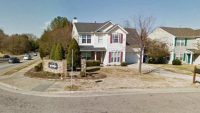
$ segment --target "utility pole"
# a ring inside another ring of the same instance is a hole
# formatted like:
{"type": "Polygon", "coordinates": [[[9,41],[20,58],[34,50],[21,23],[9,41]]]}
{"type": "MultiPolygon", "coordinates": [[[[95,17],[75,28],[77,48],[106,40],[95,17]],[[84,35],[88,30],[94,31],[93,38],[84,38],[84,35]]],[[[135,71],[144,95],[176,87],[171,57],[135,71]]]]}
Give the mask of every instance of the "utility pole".
{"type": "Polygon", "coordinates": [[[71,74],[71,91],[72,89],[72,84],[73,86],[72,81],[73,67],[73,48],[72,51],[72,61],[71,74]]]}

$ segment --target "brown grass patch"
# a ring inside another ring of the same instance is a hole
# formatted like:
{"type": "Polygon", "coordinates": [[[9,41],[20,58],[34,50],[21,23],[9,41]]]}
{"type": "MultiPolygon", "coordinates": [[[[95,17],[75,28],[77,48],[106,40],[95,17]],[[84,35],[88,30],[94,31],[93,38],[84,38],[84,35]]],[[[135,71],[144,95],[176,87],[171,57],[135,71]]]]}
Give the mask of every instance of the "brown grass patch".
{"type": "MultiPolygon", "coordinates": [[[[177,73],[189,75],[193,75],[194,67],[194,65],[186,65],[188,64],[178,65],[164,64],[150,64],[153,66],[161,68],[166,70],[169,71],[177,73]]],[[[199,68],[200,68],[200,66],[196,66],[199,68]]]]}
{"type": "Polygon", "coordinates": [[[82,86],[73,85],[71,86],[65,86],[64,89],[66,91],[76,91],[80,90],[80,87],[82,86]]]}
{"type": "Polygon", "coordinates": [[[125,67],[105,67],[101,68],[98,72],[101,73],[108,74],[106,75],[113,76],[122,77],[126,76],[130,76],[139,75],[139,74],[137,70],[125,67]]]}

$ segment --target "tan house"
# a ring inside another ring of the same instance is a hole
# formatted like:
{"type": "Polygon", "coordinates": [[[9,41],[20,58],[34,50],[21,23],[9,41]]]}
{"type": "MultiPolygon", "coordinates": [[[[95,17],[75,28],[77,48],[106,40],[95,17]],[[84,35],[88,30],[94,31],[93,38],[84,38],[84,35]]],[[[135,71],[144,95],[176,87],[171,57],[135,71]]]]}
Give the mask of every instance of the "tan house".
{"type": "Polygon", "coordinates": [[[174,59],[179,59],[183,62],[181,63],[190,64],[200,64],[200,57],[198,53],[198,48],[197,46],[200,40],[200,30],[196,30],[191,28],[182,28],[164,27],[160,27],[156,29],[149,35],[149,38],[158,40],[167,44],[169,48],[170,56],[169,63],[171,64],[174,59]]]}

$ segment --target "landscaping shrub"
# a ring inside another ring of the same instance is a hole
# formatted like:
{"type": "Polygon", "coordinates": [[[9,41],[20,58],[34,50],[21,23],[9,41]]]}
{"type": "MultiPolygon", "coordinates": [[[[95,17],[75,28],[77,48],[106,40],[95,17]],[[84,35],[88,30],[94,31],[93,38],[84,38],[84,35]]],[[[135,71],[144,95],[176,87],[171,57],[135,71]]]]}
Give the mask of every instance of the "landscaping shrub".
{"type": "Polygon", "coordinates": [[[96,60],[98,61],[92,60],[87,60],[86,62],[86,66],[89,67],[96,66],[100,66],[100,61],[96,60]]]}
{"type": "Polygon", "coordinates": [[[58,74],[49,72],[42,71],[36,72],[35,71],[31,69],[32,70],[30,70],[25,73],[25,77],[26,76],[37,78],[41,78],[52,79],[60,79],[61,75],[62,74],[58,74]]]}
{"type": "Polygon", "coordinates": [[[67,64],[70,68],[72,65],[72,48],[73,50],[73,66],[76,67],[80,67],[80,49],[78,44],[76,40],[73,38],[68,48],[67,57],[67,64]]]}
{"type": "Polygon", "coordinates": [[[166,61],[166,57],[160,57],[158,58],[157,59],[156,64],[166,64],[167,60],[166,61]]]}
{"type": "Polygon", "coordinates": [[[34,69],[37,73],[38,72],[43,70],[43,66],[42,63],[40,63],[34,67],[34,69]]]}
{"type": "Polygon", "coordinates": [[[127,63],[126,62],[122,62],[121,65],[122,66],[127,66],[127,63]]]}
{"type": "Polygon", "coordinates": [[[51,49],[50,55],[50,59],[54,60],[55,58],[55,56],[56,44],[54,44],[51,49]]]}
{"type": "Polygon", "coordinates": [[[178,59],[176,59],[172,61],[172,65],[182,65],[182,62],[178,59]]]}
{"type": "Polygon", "coordinates": [[[154,64],[155,63],[155,59],[153,58],[149,58],[148,61],[149,64],[154,64]]]}
{"type": "Polygon", "coordinates": [[[54,54],[54,60],[62,60],[63,58],[63,49],[61,45],[62,44],[57,44],[56,47],[54,54]]]}
{"type": "Polygon", "coordinates": [[[40,59],[41,58],[42,59],[46,56],[43,49],[41,48],[39,48],[40,59]]]}
{"type": "Polygon", "coordinates": [[[156,58],[149,58],[148,63],[153,64],[166,64],[167,62],[167,58],[165,57],[160,57],[156,58]]]}

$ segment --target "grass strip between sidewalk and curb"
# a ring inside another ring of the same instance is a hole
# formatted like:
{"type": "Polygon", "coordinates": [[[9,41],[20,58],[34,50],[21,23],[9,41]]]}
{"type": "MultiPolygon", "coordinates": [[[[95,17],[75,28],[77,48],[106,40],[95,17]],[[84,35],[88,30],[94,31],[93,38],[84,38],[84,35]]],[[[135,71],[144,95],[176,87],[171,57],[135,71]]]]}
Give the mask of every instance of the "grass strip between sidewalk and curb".
{"type": "Polygon", "coordinates": [[[10,75],[23,69],[39,61],[35,60],[26,64],[12,69],[6,72],[2,75],[0,76],[5,76],[3,75],[7,76],[5,75],[10,75]]]}

